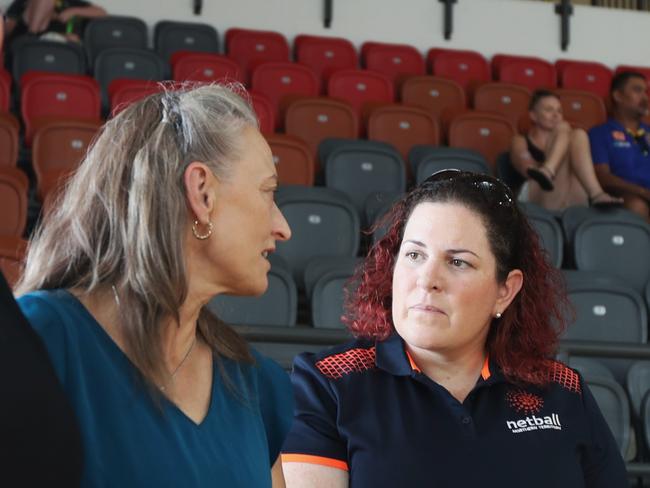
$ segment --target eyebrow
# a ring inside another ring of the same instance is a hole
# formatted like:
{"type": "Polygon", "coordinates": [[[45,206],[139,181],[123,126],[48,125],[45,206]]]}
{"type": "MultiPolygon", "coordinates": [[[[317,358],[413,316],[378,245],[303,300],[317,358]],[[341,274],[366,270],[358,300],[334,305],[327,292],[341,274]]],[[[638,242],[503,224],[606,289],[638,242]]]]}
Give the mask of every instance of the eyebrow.
{"type": "Polygon", "coordinates": [[[275,183],[277,184],[278,180],[278,178],[277,174],[273,174],[275,175],[271,175],[264,179],[266,180],[263,181],[267,181],[271,180],[275,183]]]}
{"type": "MultiPolygon", "coordinates": [[[[480,259],[480,258],[477,254],[472,251],[468,249],[464,249],[460,248],[462,249],[447,249],[445,252],[448,254],[455,254],[468,253],[473,255],[480,259]]],[[[427,246],[422,242],[417,240],[411,239],[406,239],[402,242],[405,243],[411,243],[417,245],[417,246],[426,248],[427,246]]]]}

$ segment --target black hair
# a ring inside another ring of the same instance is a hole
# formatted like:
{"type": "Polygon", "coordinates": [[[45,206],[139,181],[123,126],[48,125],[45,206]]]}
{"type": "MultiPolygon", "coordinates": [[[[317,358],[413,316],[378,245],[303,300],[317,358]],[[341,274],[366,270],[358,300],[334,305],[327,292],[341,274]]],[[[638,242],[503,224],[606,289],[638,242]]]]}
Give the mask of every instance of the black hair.
{"type": "Polygon", "coordinates": [[[634,71],[622,71],[613,76],[610,86],[610,96],[616,91],[623,91],[628,81],[633,78],[638,78],[647,81],[645,76],[642,73],[634,71]]]}
{"type": "Polygon", "coordinates": [[[530,99],[528,107],[529,111],[533,111],[541,99],[549,97],[553,97],[559,100],[559,96],[553,92],[545,89],[538,89],[533,92],[530,99]]]}

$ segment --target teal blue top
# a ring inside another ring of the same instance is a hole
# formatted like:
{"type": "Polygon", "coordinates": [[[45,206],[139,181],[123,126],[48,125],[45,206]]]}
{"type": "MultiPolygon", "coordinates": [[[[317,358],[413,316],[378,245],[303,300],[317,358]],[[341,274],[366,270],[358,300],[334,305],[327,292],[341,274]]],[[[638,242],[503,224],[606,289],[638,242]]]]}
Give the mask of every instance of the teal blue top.
{"type": "Polygon", "coordinates": [[[59,378],[76,413],[84,445],[84,471],[82,487],[238,487],[271,487],[270,471],[292,422],[293,399],[289,377],[276,363],[254,352],[256,363],[251,365],[221,360],[232,386],[226,385],[217,364],[213,362],[213,385],[208,413],[200,424],[195,423],[170,401],[163,397],[157,405],[142,383],[136,380],[139,372],[82,304],[66,290],[33,292],[18,299],[21,309],[44,342],[59,378]]]}

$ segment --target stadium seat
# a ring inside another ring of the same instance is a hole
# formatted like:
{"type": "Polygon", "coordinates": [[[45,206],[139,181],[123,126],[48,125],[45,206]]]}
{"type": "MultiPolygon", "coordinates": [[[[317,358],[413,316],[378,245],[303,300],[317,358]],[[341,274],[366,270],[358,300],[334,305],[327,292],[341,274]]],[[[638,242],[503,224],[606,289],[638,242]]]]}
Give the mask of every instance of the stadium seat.
{"type": "Polygon", "coordinates": [[[564,118],[570,123],[586,130],[596,125],[604,123],[607,119],[607,115],[603,99],[599,96],[591,92],[565,89],[559,89],[554,91],[559,97],[562,106],[564,118]]]}
{"type": "Polygon", "coordinates": [[[572,206],[565,209],[562,213],[561,218],[561,222],[567,242],[572,244],[575,239],[575,231],[584,221],[590,218],[610,218],[623,221],[643,222],[643,218],[637,214],[626,209],[622,208],[598,209],[600,208],[581,206],[572,206]]]}
{"type": "Polygon", "coordinates": [[[316,282],[314,286],[311,298],[312,324],[315,328],[344,328],[345,326],[342,321],[345,291],[348,287],[353,274],[353,270],[333,269],[323,274],[316,282]]]}
{"type": "Polygon", "coordinates": [[[289,46],[284,36],[278,32],[258,30],[240,29],[229,29],[226,33],[226,50],[227,56],[235,61],[239,64],[245,80],[249,80],[253,69],[258,63],[271,61],[280,62],[286,62],[290,60],[289,50],[289,46]]]}
{"type": "Polygon", "coordinates": [[[628,221],[623,221],[617,218],[595,217],[586,220],[576,229],[574,243],[574,253],[577,269],[584,270],[600,271],[623,279],[639,293],[643,293],[646,285],[650,278],[650,225],[644,222],[628,221]]]}
{"type": "Polygon", "coordinates": [[[6,279],[10,287],[13,287],[19,279],[23,262],[27,247],[27,241],[19,237],[4,236],[0,236],[0,270],[6,279]]]}
{"type": "Polygon", "coordinates": [[[358,58],[356,50],[352,43],[346,39],[334,37],[329,37],[306,35],[302,35],[295,36],[294,43],[295,58],[298,62],[307,66],[314,72],[321,82],[321,93],[325,93],[328,79],[330,74],[336,70],[345,69],[356,69],[358,66],[358,58]]]}
{"type": "Polygon", "coordinates": [[[622,387],[615,381],[599,376],[592,376],[584,375],[583,379],[593,395],[599,408],[609,427],[619,448],[621,455],[625,457],[630,440],[630,423],[629,402],[622,387]]]}
{"type": "Polygon", "coordinates": [[[148,46],[147,40],[148,36],[147,26],[144,21],[136,17],[120,16],[106,16],[92,19],[85,28],[83,41],[91,67],[95,63],[98,55],[105,50],[115,48],[122,48],[140,50],[145,50],[148,46]]]}
{"type": "Polygon", "coordinates": [[[405,164],[398,151],[391,145],[377,141],[328,139],[323,142],[319,149],[319,158],[323,166],[326,186],[340,191],[346,194],[353,203],[359,215],[362,216],[366,199],[373,192],[386,192],[403,193],[406,188],[406,171],[405,164]]]}
{"type": "Polygon", "coordinates": [[[351,277],[357,266],[362,263],[363,258],[350,256],[314,256],[307,264],[304,271],[304,277],[305,293],[308,299],[311,299],[314,288],[318,280],[325,274],[331,271],[343,271],[351,277]]]}
{"type": "Polygon", "coordinates": [[[496,175],[501,180],[509,187],[514,195],[518,195],[519,192],[523,184],[526,180],[514,167],[510,159],[510,155],[508,151],[502,153],[497,157],[496,168],[496,175]]]}
{"type": "Polygon", "coordinates": [[[251,92],[250,94],[252,106],[258,118],[260,130],[262,134],[272,134],[274,131],[276,115],[274,107],[265,95],[251,92]]]}
{"type": "Polygon", "coordinates": [[[560,88],[585,91],[593,93],[603,98],[608,97],[612,76],[612,71],[602,63],[559,59],[555,63],[560,88]]]}
{"type": "Polygon", "coordinates": [[[490,174],[491,172],[487,162],[481,154],[472,150],[459,148],[441,147],[426,145],[416,145],[410,151],[408,157],[412,173],[415,177],[416,184],[419,184],[432,174],[438,171],[446,169],[456,169],[473,172],[486,174],[490,174]]]}
{"type": "Polygon", "coordinates": [[[633,412],[638,419],[641,415],[641,407],[644,398],[650,390],[650,361],[646,360],[638,360],[633,363],[628,370],[626,376],[626,386],[633,412]]]}
{"type": "Polygon", "coordinates": [[[512,123],[514,127],[518,127],[520,119],[527,116],[531,93],[529,89],[524,86],[501,82],[484,83],[477,87],[474,93],[473,105],[474,109],[479,111],[496,113],[506,118],[512,123]]]}
{"type": "Polygon", "coordinates": [[[568,365],[572,368],[577,370],[582,376],[589,376],[604,377],[615,381],[615,376],[609,368],[601,362],[596,359],[585,357],[575,356],[571,355],[569,359],[568,365]]]}
{"type": "Polygon", "coordinates": [[[27,218],[28,180],[25,174],[17,168],[2,168],[0,171],[0,207],[2,211],[0,219],[0,236],[6,236],[21,237],[25,229],[27,218]]]}
{"type": "Polygon", "coordinates": [[[391,44],[376,42],[364,42],[361,47],[361,60],[364,67],[369,70],[379,72],[389,77],[394,83],[398,83],[408,76],[423,75],[426,73],[424,60],[420,52],[412,46],[403,44],[391,44]]]}
{"type": "Polygon", "coordinates": [[[146,80],[123,78],[119,78],[111,81],[108,87],[108,92],[110,111],[111,116],[115,116],[129,105],[134,102],[153,94],[159,92],[164,89],[162,84],[146,80]]]}
{"type": "Polygon", "coordinates": [[[563,258],[564,240],[562,232],[562,228],[552,213],[542,207],[528,202],[524,203],[522,201],[521,206],[527,216],[528,220],[539,235],[543,249],[547,252],[550,264],[557,268],[561,267],[563,258]]]}
{"type": "Polygon", "coordinates": [[[120,78],[125,78],[154,81],[162,80],[166,78],[166,63],[155,53],[151,51],[125,48],[110,48],[100,52],[95,61],[94,70],[94,76],[98,81],[102,90],[103,106],[108,108],[108,87],[111,81],[120,78]]]}
{"type": "Polygon", "coordinates": [[[386,214],[404,194],[399,192],[374,192],[369,194],[364,203],[364,214],[366,226],[368,230],[373,232],[373,243],[376,242],[375,237],[379,238],[379,237],[383,236],[382,230],[374,228],[386,214]]]}
{"type": "Polygon", "coordinates": [[[290,135],[282,134],[270,134],[265,136],[273,155],[273,160],[276,167],[280,185],[300,185],[313,186],[315,171],[314,164],[314,159],[311,151],[307,144],[298,138],[290,135]]]}
{"type": "Polygon", "coordinates": [[[409,152],[413,146],[423,144],[436,145],[440,144],[440,131],[438,121],[424,109],[398,104],[384,105],[374,109],[370,114],[367,124],[368,139],[387,143],[396,148],[406,162],[409,152]]]}
{"type": "Polygon", "coordinates": [[[60,121],[52,121],[39,127],[34,136],[32,155],[32,162],[37,180],[37,192],[42,202],[49,192],[56,189],[65,177],[75,170],[79,163],[83,158],[90,143],[102,124],[84,121],[62,120],[60,121]]]}
{"type": "Polygon", "coordinates": [[[173,54],[178,51],[190,51],[212,53],[219,53],[219,43],[218,34],[215,28],[211,25],[203,23],[168,21],[158,21],[154,28],[154,47],[163,60],[169,62],[173,54]]]}
{"type": "Polygon", "coordinates": [[[15,40],[11,45],[12,57],[12,75],[15,82],[18,84],[23,74],[30,70],[55,72],[73,74],[86,74],[87,69],[86,56],[82,47],[75,43],[65,43],[41,40],[33,37],[22,37],[15,40]]]}
{"type": "MultiPolygon", "coordinates": [[[[394,91],[390,79],[383,74],[365,70],[340,70],[335,72],[330,76],[328,84],[328,96],[342,99],[351,105],[356,113],[361,125],[365,114],[370,112],[376,105],[392,103],[394,99],[394,91]]],[[[360,134],[364,128],[360,127],[360,134]]]]}
{"type": "Polygon", "coordinates": [[[0,112],[8,112],[10,107],[11,93],[11,89],[12,81],[10,73],[0,66],[0,112]]]}
{"type": "Polygon", "coordinates": [[[177,81],[193,81],[198,82],[231,81],[243,83],[244,80],[240,70],[239,65],[232,60],[224,56],[211,53],[188,51],[176,51],[171,55],[172,78],[177,81]]]}
{"type": "Polygon", "coordinates": [[[305,96],[310,97],[317,96],[319,92],[319,82],[315,74],[308,68],[297,63],[285,62],[264,62],[255,67],[252,74],[251,88],[257,93],[265,95],[273,105],[276,113],[275,126],[278,129],[282,128],[283,122],[281,115],[284,112],[283,108],[287,106],[287,97],[292,99],[298,96],[305,96]]]}
{"type": "Polygon", "coordinates": [[[88,76],[31,71],[24,74],[21,80],[21,114],[25,127],[25,146],[31,146],[32,139],[37,126],[49,118],[72,118],[96,121],[100,119],[101,111],[101,101],[99,85],[94,79],[88,76]]]}
{"type": "Polygon", "coordinates": [[[18,121],[10,112],[4,113],[0,112],[0,170],[9,167],[15,167],[18,159],[19,141],[19,132],[20,126],[18,121]]]}
{"type": "Polygon", "coordinates": [[[556,74],[554,66],[550,63],[540,58],[527,56],[495,55],[492,59],[492,68],[495,79],[504,82],[522,85],[532,90],[540,88],[552,89],[556,87],[556,74]]]}
{"type": "Polygon", "coordinates": [[[431,73],[436,76],[453,80],[467,90],[475,83],[480,82],[486,82],[491,79],[488,64],[484,57],[477,52],[466,50],[458,50],[434,48],[429,50],[427,54],[427,62],[431,73]]]}
{"type": "Polygon", "coordinates": [[[290,272],[280,267],[272,267],[268,274],[268,287],[264,294],[258,297],[246,296],[218,295],[208,303],[208,308],[222,320],[229,324],[256,325],[283,326],[295,326],[297,315],[297,289],[290,272]]]}
{"type": "Polygon", "coordinates": [[[292,237],[289,241],[277,243],[277,254],[286,260],[298,285],[302,288],[306,264],[315,256],[356,256],[359,248],[360,232],[359,218],[357,212],[349,198],[343,193],[330,188],[295,186],[281,186],[277,192],[276,203],[287,220],[292,231],[292,237]]]}
{"type": "Polygon", "coordinates": [[[650,280],[649,280],[645,289],[645,299],[649,312],[650,310],[650,280]]]}
{"type": "Polygon", "coordinates": [[[508,150],[515,132],[513,125],[505,118],[496,114],[481,112],[467,112],[457,116],[452,120],[449,130],[449,146],[475,150],[483,155],[488,162],[492,171],[492,173],[495,169],[497,156],[503,152],[508,150]]]}
{"type": "Polygon", "coordinates": [[[463,87],[453,80],[434,76],[414,76],[405,80],[401,87],[401,99],[402,103],[419,107],[428,111],[439,120],[443,128],[447,126],[449,121],[456,115],[466,109],[467,105],[465,93],[463,87]]]}
{"type": "Polygon", "coordinates": [[[285,115],[285,133],[298,137],[307,143],[314,158],[316,158],[319,144],[326,138],[355,138],[359,130],[359,124],[356,114],[348,103],[325,97],[316,98],[302,98],[292,101],[287,108],[285,115]]]}
{"type": "Polygon", "coordinates": [[[575,320],[564,333],[563,339],[613,343],[623,343],[642,344],[647,341],[647,312],[644,304],[640,296],[635,290],[615,279],[608,280],[605,273],[601,273],[601,278],[593,279],[593,274],[588,277],[581,277],[579,271],[568,271],[564,270],[567,287],[567,294],[571,304],[575,311],[575,320]]]}

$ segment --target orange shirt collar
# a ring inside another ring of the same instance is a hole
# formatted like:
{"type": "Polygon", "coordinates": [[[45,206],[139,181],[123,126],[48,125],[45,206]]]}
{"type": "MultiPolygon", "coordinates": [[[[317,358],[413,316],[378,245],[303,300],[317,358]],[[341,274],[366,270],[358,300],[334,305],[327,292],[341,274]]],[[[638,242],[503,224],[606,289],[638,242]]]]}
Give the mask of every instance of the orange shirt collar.
{"type": "MultiPolygon", "coordinates": [[[[489,366],[489,357],[487,354],[481,371],[481,376],[484,381],[490,378],[491,374],[489,366]]],[[[414,361],[408,350],[404,349],[409,362],[412,371],[420,373],[421,371],[414,361]]]]}

